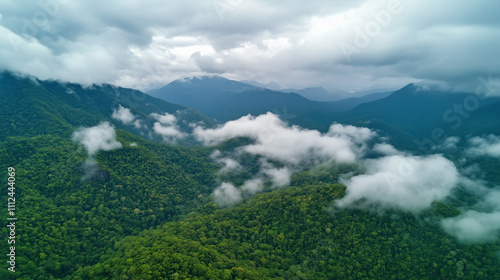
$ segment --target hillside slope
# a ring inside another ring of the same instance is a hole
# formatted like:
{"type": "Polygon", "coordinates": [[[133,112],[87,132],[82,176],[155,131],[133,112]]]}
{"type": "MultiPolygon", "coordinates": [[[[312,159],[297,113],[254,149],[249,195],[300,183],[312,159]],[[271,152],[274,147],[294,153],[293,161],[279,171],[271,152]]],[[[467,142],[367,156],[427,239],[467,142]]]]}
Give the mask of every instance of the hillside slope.
{"type": "Polygon", "coordinates": [[[189,123],[202,123],[208,126],[212,125],[213,121],[200,113],[185,107],[154,98],[139,91],[108,85],[94,85],[87,87],[78,84],[66,83],[55,81],[42,81],[32,77],[5,71],[0,74],[0,115],[4,124],[0,128],[0,141],[9,136],[34,136],[42,134],[56,134],[69,136],[75,128],[82,126],[94,126],[100,122],[107,121],[113,124],[118,128],[122,128],[135,134],[147,137],[151,140],[162,141],[161,137],[152,133],[154,123],[158,121],[150,114],[155,113],[161,115],[167,113],[176,115],[178,119],[177,123],[181,130],[190,131],[189,123]],[[127,124],[113,117],[113,113],[121,107],[126,108],[140,122],[127,124]]]}

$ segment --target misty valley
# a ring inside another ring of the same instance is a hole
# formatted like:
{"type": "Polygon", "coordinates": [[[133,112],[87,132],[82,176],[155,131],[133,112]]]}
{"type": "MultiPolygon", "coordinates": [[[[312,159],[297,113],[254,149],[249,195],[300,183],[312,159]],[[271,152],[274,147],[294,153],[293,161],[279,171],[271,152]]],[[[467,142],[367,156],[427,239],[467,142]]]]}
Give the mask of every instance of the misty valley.
{"type": "Polygon", "coordinates": [[[485,85],[480,92],[456,92],[413,84],[394,90],[339,96],[327,101],[321,100],[325,93],[323,89],[276,90],[214,76],[181,79],[148,93],[107,84],[86,85],[55,80],[42,80],[30,75],[5,70],[0,75],[1,122],[0,147],[2,178],[5,186],[1,201],[15,196],[15,232],[15,241],[7,243],[13,227],[2,227],[2,254],[15,250],[14,264],[4,261],[0,279],[499,279],[500,268],[500,99],[490,92],[494,87],[485,85]]]}

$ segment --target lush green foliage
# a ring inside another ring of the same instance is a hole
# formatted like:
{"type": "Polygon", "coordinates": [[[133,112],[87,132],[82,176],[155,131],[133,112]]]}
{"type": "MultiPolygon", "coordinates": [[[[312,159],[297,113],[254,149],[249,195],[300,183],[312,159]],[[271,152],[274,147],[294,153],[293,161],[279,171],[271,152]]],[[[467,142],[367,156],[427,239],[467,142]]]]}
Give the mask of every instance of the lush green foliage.
{"type": "Polygon", "coordinates": [[[216,206],[209,202],[179,221],[167,223],[157,229],[143,232],[137,237],[127,238],[115,244],[115,250],[106,255],[99,264],[79,270],[73,279],[284,279],[492,279],[500,272],[497,260],[492,253],[499,246],[465,246],[457,244],[433,223],[414,216],[394,212],[381,215],[361,211],[333,210],[330,205],[334,199],[342,197],[344,190],[342,185],[321,185],[294,187],[259,195],[234,208],[214,210],[216,206]]]}
{"type": "MultiPolygon", "coordinates": [[[[69,139],[47,135],[30,138],[10,138],[0,146],[2,161],[1,170],[7,170],[7,165],[11,163],[16,170],[16,197],[19,223],[17,249],[19,253],[18,262],[21,266],[19,274],[32,279],[46,279],[50,276],[60,278],[75,270],[80,266],[96,263],[104,252],[112,250],[115,242],[129,235],[135,235],[144,230],[161,224],[193,207],[199,199],[210,194],[214,183],[214,175],[218,167],[208,160],[209,149],[179,148],[149,143],[124,131],[119,131],[118,138],[125,148],[110,152],[103,152],[97,155],[97,160],[100,170],[88,181],[81,181],[82,175],[81,165],[86,160],[86,152],[80,147],[69,139]],[[133,147],[129,145],[130,141],[139,144],[133,147]],[[26,269],[26,264],[33,269],[26,269]]],[[[1,194],[2,200],[6,201],[6,192],[1,194]]],[[[2,242],[2,249],[6,251],[6,242],[2,242]]]]}
{"type": "MultiPolygon", "coordinates": [[[[357,165],[329,165],[291,175],[292,186],[274,191],[266,181],[266,191],[230,208],[220,209],[213,202],[211,194],[219,182],[226,181],[239,185],[259,172],[259,156],[240,155],[241,171],[222,173],[210,156],[216,148],[223,155],[232,154],[242,145],[250,143],[246,138],[233,139],[211,148],[169,146],[143,140],[139,131],[116,122],[117,138],[124,148],[94,155],[99,168],[87,181],[81,178],[89,170],[82,167],[88,156],[84,148],[70,140],[72,132],[80,126],[92,126],[102,121],[114,121],[109,117],[118,104],[127,105],[146,122],[153,122],[149,115],[153,112],[174,112],[182,107],[153,99],[138,92],[106,85],[84,88],[79,85],[19,78],[7,72],[1,75],[0,173],[1,182],[7,182],[7,167],[12,166],[16,169],[16,261],[17,273],[7,272],[5,261],[0,272],[0,279],[328,279],[494,279],[500,275],[499,244],[469,245],[460,244],[441,230],[439,218],[459,215],[459,207],[472,205],[478,201],[459,187],[447,201],[434,203],[431,210],[416,216],[395,211],[380,213],[334,208],[334,201],[344,195],[345,187],[338,184],[340,175],[351,172],[355,174],[364,171],[357,165]]],[[[477,157],[477,165],[489,182],[500,184],[498,175],[499,161],[477,157]]],[[[374,120],[371,125],[393,134],[390,139],[404,147],[411,138],[396,125],[374,120]]],[[[188,122],[210,121],[192,110],[185,115],[188,122]]],[[[0,252],[7,252],[7,242],[0,242],[0,252]]],[[[8,191],[2,191],[0,199],[6,201],[8,191]]],[[[3,240],[8,234],[6,227],[2,227],[3,240]]],[[[461,155],[451,155],[452,160],[459,161],[461,155]]]]}
{"type": "Polygon", "coordinates": [[[156,120],[149,114],[154,113],[168,113],[172,114],[182,110],[182,120],[179,120],[179,126],[184,131],[190,130],[189,123],[198,123],[202,122],[208,127],[212,125],[213,121],[200,113],[182,106],[166,102],[152,97],[138,91],[107,85],[95,85],[86,88],[79,84],[65,83],[54,81],[41,81],[32,77],[21,77],[8,71],[0,72],[0,118],[2,122],[0,129],[0,141],[9,136],[35,136],[43,134],[53,134],[65,136],[70,136],[77,127],[84,126],[94,126],[103,121],[108,121],[118,128],[124,129],[137,135],[145,136],[154,141],[159,141],[163,139],[157,134],[148,135],[149,131],[130,125],[126,125],[112,118],[113,111],[117,109],[120,105],[131,110],[132,114],[141,119],[143,125],[151,127],[156,120]]]}

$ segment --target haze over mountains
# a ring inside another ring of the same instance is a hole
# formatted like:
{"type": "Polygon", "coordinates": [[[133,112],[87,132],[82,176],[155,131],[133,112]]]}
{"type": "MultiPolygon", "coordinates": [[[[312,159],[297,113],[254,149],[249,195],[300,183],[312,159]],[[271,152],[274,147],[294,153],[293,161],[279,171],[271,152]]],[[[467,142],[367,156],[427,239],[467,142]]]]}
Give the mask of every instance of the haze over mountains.
{"type": "Polygon", "coordinates": [[[69,135],[79,126],[92,126],[104,121],[112,123],[117,127],[125,129],[150,140],[160,141],[163,136],[170,136],[163,133],[162,126],[156,125],[156,134],[154,130],[155,124],[161,122],[160,115],[175,116],[175,124],[171,122],[170,126],[180,130],[176,136],[176,129],[171,131],[172,140],[180,135],[181,131],[191,131],[190,123],[202,124],[209,127],[213,125],[213,120],[194,110],[177,104],[170,103],[154,98],[139,91],[114,86],[109,84],[85,86],[78,84],[50,80],[42,81],[32,76],[7,71],[3,71],[0,75],[2,101],[5,105],[0,113],[6,125],[2,126],[0,139],[4,139],[9,136],[34,136],[40,134],[46,134],[57,133],[61,135],[69,135]]]}
{"type": "Polygon", "coordinates": [[[149,94],[161,99],[193,108],[223,123],[249,114],[256,115],[263,114],[269,111],[279,115],[288,122],[310,128],[326,131],[331,123],[337,121],[358,125],[369,124],[384,130],[389,129],[406,137],[420,139],[435,138],[442,142],[448,134],[461,136],[470,134],[499,133],[500,111],[495,109],[500,105],[500,98],[493,96],[488,98],[472,93],[451,92],[435,87],[426,88],[412,84],[398,90],[385,92],[367,92],[362,96],[347,98],[337,97],[342,100],[331,102],[321,102],[308,99],[299,93],[276,91],[257,87],[215,76],[175,81],[158,90],[149,91],[149,94]]]}
{"type": "Polygon", "coordinates": [[[329,92],[322,88],[309,88],[295,91],[289,90],[273,90],[226,79],[218,76],[199,77],[177,80],[159,89],[149,91],[148,94],[166,101],[193,108],[209,116],[222,122],[238,118],[247,114],[257,115],[271,111],[280,115],[286,115],[286,118],[291,118],[313,110],[328,111],[346,111],[355,107],[360,104],[378,99],[387,96],[390,92],[367,93],[364,97],[357,94],[350,94],[343,92],[342,94],[329,92]],[[330,102],[334,100],[343,100],[336,102],[330,102]],[[329,102],[319,102],[325,100],[329,102]]]}
{"type": "Polygon", "coordinates": [[[84,87],[77,84],[54,81],[42,81],[35,78],[6,71],[2,74],[3,89],[11,92],[30,91],[30,96],[8,95],[5,100],[14,104],[19,104],[19,108],[34,106],[38,109],[29,111],[33,121],[22,123],[13,117],[13,106],[1,112],[5,119],[11,119],[11,125],[7,127],[3,135],[14,135],[28,131],[35,133],[42,122],[50,123],[50,129],[64,131],[71,127],[96,123],[98,119],[109,121],[120,128],[125,128],[134,133],[156,141],[164,139],[179,140],[176,136],[189,135],[195,126],[202,123],[207,127],[212,127],[214,123],[224,123],[250,114],[254,116],[272,112],[288,123],[325,132],[329,129],[331,123],[338,122],[361,126],[368,125],[394,137],[400,137],[408,145],[414,144],[430,149],[432,143],[437,144],[452,136],[462,137],[469,135],[498,134],[500,125],[500,98],[495,96],[494,92],[488,97],[471,93],[460,93],[445,91],[438,88],[424,88],[418,85],[411,84],[393,92],[369,93],[361,97],[354,97],[332,102],[323,102],[310,100],[296,93],[269,90],[216,76],[184,79],[172,82],[160,89],[147,92],[155,98],[138,91],[107,85],[96,85],[84,87]],[[174,123],[163,123],[161,127],[157,125],[155,134],[155,123],[159,122],[157,114],[169,114],[176,117],[174,123]],[[172,130],[164,134],[158,133],[163,128],[172,126],[172,130]],[[64,104],[63,109],[54,109],[55,104],[64,104]],[[114,108],[102,106],[106,103],[112,103],[114,108]],[[86,99],[91,103],[82,106],[86,99]],[[98,99],[88,99],[91,95],[98,99]]]}
{"type": "Polygon", "coordinates": [[[0,74],[2,169],[14,164],[18,178],[19,219],[30,221],[22,228],[33,233],[18,245],[19,251],[30,253],[18,260],[30,268],[19,273],[25,280],[41,275],[58,279],[101,279],[123,277],[161,278],[178,276],[205,279],[309,277],[316,279],[347,278],[352,275],[382,279],[388,272],[392,275],[441,278],[456,275],[458,266],[446,260],[475,264],[459,271],[470,278],[497,275],[500,227],[498,203],[500,178],[498,174],[500,102],[494,91],[482,91],[490,96],[473,93],[458,93],[411,84],[393,92],[382,92],[330,102],[312,101],[296,93],[275,91],[217,77],[192,78],[176,81],[151,94],[168,99],[162,100],[138,91],[106,84],[85,86],[54,80],[41,80],[25,74],[5,71],[0,74]],[[363,255],[348,253],[363,247],[363,255]],[[385,268],[372,269],[382,261],[385,268]],[[45,225],[51,225],[51,232],[46,234],[45,225]]]}
{"type": "Polygon", "coordinates": [[[4,203],[4,223],[0,228],[0,280],[175,279],[254,280],[388,280],[411,279],[498,280],[500,273],[500,36],[500,1],[443,1],[357,0],[273,1],[213,0],[167,1],[163,0],[9,1],[0,1],[0,179],[4,182],[0,198],[4,203]]]}

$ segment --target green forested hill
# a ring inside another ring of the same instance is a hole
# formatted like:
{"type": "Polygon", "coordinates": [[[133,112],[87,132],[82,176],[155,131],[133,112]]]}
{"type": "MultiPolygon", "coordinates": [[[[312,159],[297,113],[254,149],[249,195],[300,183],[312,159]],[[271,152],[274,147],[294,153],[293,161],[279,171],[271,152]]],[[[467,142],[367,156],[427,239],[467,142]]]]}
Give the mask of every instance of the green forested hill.
{"type": "MultiPolygon", "coordinates": [[[[0,80],[1,109],[0,138],[0,180],[7,182],[7,167],[15,167],[16,229],[16,274],[7,271],[7,263],[3,262],[0,279],[433,279],[497,279],[500,274],[499,257],[500,243],[492,242],[481,245],[464,245],[444,232],[439,223],[441,217],[452,217],[461,213],[458,207],[474,205],[476,199],[464,191],[444,202],[434,203],[432,209],[417,215],[403,213],[395,210],[378,213],[359,210],[336,209],[332,203],[344,196],[346,187],[339,184],[342,174],[362,172],[358,163],[341,165],[330,163],[311,170],[303,169],[291,177],[291,187],[275,189],[270,181],[263,182],[265,192],[252,197],[243,194],[243,201],[228,208],[218,208],[213,201],[214,189],[223,182],[231,182],[237,186],[261,173],[263,168],[261,156],[242,153],[243,146],[253,143],[251,138],[233,138],[213,147],[176,146],[145,140],[153,138],[115,120],[110,117],[119,104],[128,108],[150,126],[155,120],[150,113],[174,113],[182,107],[157,100],[134,91],[106,85],[85,88],[79,85],[37,80],[4,72],[0,80]],[[122,148],[92,153],[71,139],[72,134],[82,126],[93,126],[104,121],[111,122],[116,128],[116,139],[122,148]],[[215,149],[223,157],[237,155],[240,169],[223,173],[214,156],[215,149]],[[87,165],[90,159],[94,160],[98,167],[87,165]]],[[[486,158],[475,161],[490,182],[499,182],[497,174],[498,159],[486,158]]],[[[178,115],[180,128],[204,121],[209,126],[211,121],[194,110],[178,115]]],[[[8,227],[2,226],[0,252],[8,252],[8,227]]],[[[394,133],[392,140],[406,142],[402,134],[394,133]]],[[[0,199],[7,202],[8,193],[6,186],[0,199]]],[[[456,152],[456,162],[462,158],[462,153],[456,152]]]]}
{"type": "Polygon", "coordinates": [[[99,264],[81,269],[74,274],[71,279],[494,279],[500,272],[496,259],[492,252],[500,248],[492,246],[463,246],[456,243],[431,222],[395,212],[378,215],[362,211],[335,211],[330,208],[332,200],[342,197],[345,188],[340,185],[321,184],[289,188],[259,195],[243,204],[230,209],[215,210],[216,206],[208,203],[187,215],[183,220],[167,223],[157,229],[142,232],[138,237],[130,237],[116,243],[114,249],[104,256],[99,264]]]}
{"type": "Polygon", "coordinates": [[[93,126],[103,121],[108,121],[118,127],[138,135],[142,135],[152,140],[161,140],[160,136],[149,133],[156,120],[149,114],[154,113],[160,114],[167,113],[174,114],[179,111],[183,112],[179,125],[182,130],[189,130],[189,123],[198,123],[202,122],[207,126],[211,126],[213,121],[200,113],[185,107],[154,98],[139,91],[114,86],[106,84],[102,85],[93,85],[85,87],[79,84],[67,83],[56,81],[42,81],[35,78],[3,70],[0,74],[0,117],[2,121],[0,128],[0,141],[9,136],[34,136],[42,134],[54,134],[69,136],[77,128],[81,126],[93,126]],[[142,125],[146,125],[150,129],[140,128],[131,125],[126,125],[112,118],[113,112],[120,106],[127,108],[140,120],[142,125]]]}
{"type": "MultiPolygon", "coordinates": [[[[331,110],[318,110],[302,113],[293,119],[293,123],[306,127],[317,129],[321,131],[327,131],[329,126],[333,122],[347,123],[358,126],[363,126],[369,124],[369,126],[378,129],[387,136],[393,138],[398,137],[396,146],[402,149],[418,150],[422,148],[414,142],[422,142],[431,138],[437,144],[443,140],[433,136],[434,130],[442,131],[442,135],[466,137],[470,135],[493,134],[499,134],[500,106],[500,98],[493,96],[487,98],[476,95],[472,92],[456,93],[433,88],[424,90],[414,84],[410,84],[394,92],[387,97],[364,103],[346,112],[342,112],[331,110]]],[[[428,144],[426,149],[430,149],[428,144]]]]}
{"type": "MultiPolygon", "coordinates": [[[[144,230],[166,222],[194,207],[198,200],[210,194],[212,190],[214,174],[218,167],[208,160],[209,149],[191,148],[181,148],[149,143],[125,131],[118,131],[117,140],[123,144],[123,148],[115,151],[98,153],[95,157],[100,169],[90,180],[82,182],[82,164],[87,156],[85,150],[67,138],[51,135],[43,135],[32,137],[11,137],[0,144],[1,170],[7,170],[8,165],[16,168],[16,192],[18,227],[17,246],[19,270],[16,275],[22,279],[40,279],[61,278],[70,274],[80,266],[88,265],[98,262],[104,252],[112,250],[115,242],[129,235],[135,235],[144,230]],[[138,146],[129,146],[132,140],[138,146]]],[[[7,279],[6,269],[2,269],[0,279],[7,279]]],[[[2,242],[1,249],[6,250],[7,242],[2,242]]],[[[6,201],[6,192],[2,192],[1,198],[6,201]]],[[[4,238],[7,233],[6,229],[2,230],[4,238]]],[[[1,176],[6,181],[6,172],[1,176]]]]}

